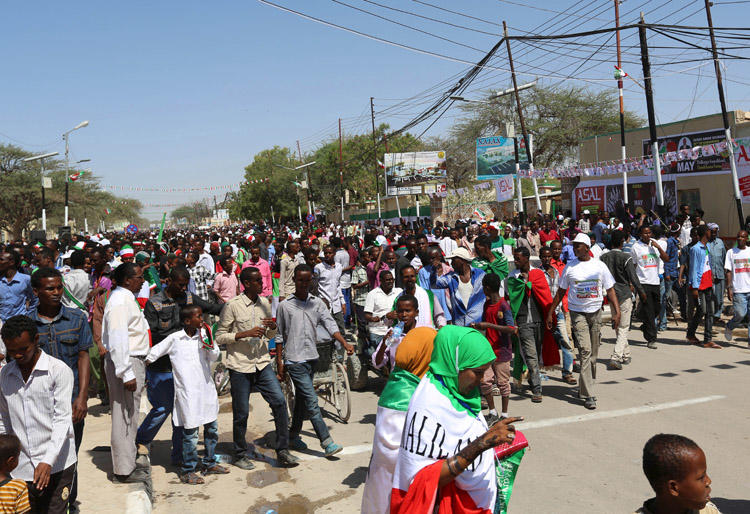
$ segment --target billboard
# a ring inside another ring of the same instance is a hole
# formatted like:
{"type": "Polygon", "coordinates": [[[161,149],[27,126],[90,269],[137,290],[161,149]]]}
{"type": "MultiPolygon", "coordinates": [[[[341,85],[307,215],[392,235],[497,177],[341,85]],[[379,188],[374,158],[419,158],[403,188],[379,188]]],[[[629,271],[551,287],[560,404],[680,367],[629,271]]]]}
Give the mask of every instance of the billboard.
{"type": "MultiPolygon", "coordinates": [[[[603,180],[601,181],[587,181],[573,190],[574,212],[580,213],[584,210],[588,210],[594,215],[599,213],[606,212],[611,216],[618,216],[623,210],[623,183],[618,180],[603,180]]],[[[628,200],[632,210],[637,214],[653,210],[656,211],[656,184],[648,177],[633,177],[628,184],[628,200]]],[[[676,180],[666,180],[662,182],[665,210],[672,215],[676,215],[678,206],[676,180]]]]}
{"type": "Polygon", "coordinates": [[[507,175],[500,178],[495,181],[496,197],[496,202],[502,202],[510,200],[514,197],[514,181],[512,175],[507,175]]]}
{"type": "MultiPolygon", "coordinates": [[[[499,136],[477,138],[476,143],[476,176],[477,180],[488,180],[497,179],[505,175],[512,175],[516,173],[515,168],[515,159],[514,138],[508,138],[499,136]]],[[[528,160],[526,154],[523,138],[519,138],[519,157],[522,169],[528,169],[528,160]]]]}
{"type": "MultiPolygon", "coordinates": [[[[703,146],[717,143],[727,140],[723,128],[698,132],[677,134],[658,138],[660,159],[663,174],[713,173],[730,170],[728,155],[724,154],[717,154],[709,156],[701,156],[696,159],[685,159],[670,163],[666,162],[667,153],[690,149],[697,146],[703,146]]],[[[643,138],[643,155],[648,156],[652,155],[650,140],[643,138]]]]}
{"type": "Polygon", "coordinates": [[[578,211],[589,210],[592,215],[604,211],[605,202],[604,195],[605,193],[604,186],[581,186],[574,189],[575,203],[578,211]]]}
{"type": "Polygon", "coordinates": [[[444,151],[429,151],[425,152],[419,152],[384,154],[386,196],[433,193],[445,191],[446,173],[446,157],[444,151]]]}

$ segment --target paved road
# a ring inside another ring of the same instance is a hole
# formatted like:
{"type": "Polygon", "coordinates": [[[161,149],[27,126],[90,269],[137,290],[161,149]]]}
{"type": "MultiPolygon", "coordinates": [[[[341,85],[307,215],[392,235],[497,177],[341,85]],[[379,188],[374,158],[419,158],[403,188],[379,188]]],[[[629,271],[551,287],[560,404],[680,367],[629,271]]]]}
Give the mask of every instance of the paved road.
{"type": "MultiPolygon", "coordinates": [[[[599,409],[590,413],[571,396],[575,388],[559,381],[559,371],[552,371],[544,386],[544,403],[532,404],[526,393],[512,395],[510,411],[527,419],[517,427],[525,432],[532,446],[522,462],[511,502],[510,513],[631,513],[652,493],[641,471],[641,451],[646,439],[658,432],[677,432],[693,438],[706,451],[715,501],[724,513],[750,513],[750,491],[746,485],[750,443],[750,355],[745,336],[719,351],[684,345],[684,323],[662,334],[656,351],[645,348],[640,332],[632,332],[633,362],[621,371],[607,371],[604,364],[612,348],[612,331],[606,327],[600,358],[597,392],[599,409]]],[[[169,428],[162,429],[152,454],[156,513],[214,512],[219,513],[265,513],[273,508],[281,514],[317,512],[358,513],[374,424],[377,396],[384,383],[372,378],[368,391],[353,393],[353,412],[348,425],[326,418],[335,440],[346,448],[337,460],[324,460],[309,422],[302,436],[311,448],[298,468],[283,470],[261,461],[253,472],[232,468],[230,475],[209,477],[205,486],[182,486],[169,462],[169,428]]],[[[122,513],[129,490],[127,486],[112,484],[107,477],[111,472],[108,452],[86,450],[109,442],[109,416],[88,417],[80,461],[82,512],[122,513]]],[[[267,446],[267,435],[273,428],[270,412],[258,394],[253,394],[248,438],[255,441],[260,454],[272,461],[273,453],[267,446]]],[[[223,399],[219,418],[220,434],[219,452],[229,453],[231,445],[231,406],[223,399]]]]}

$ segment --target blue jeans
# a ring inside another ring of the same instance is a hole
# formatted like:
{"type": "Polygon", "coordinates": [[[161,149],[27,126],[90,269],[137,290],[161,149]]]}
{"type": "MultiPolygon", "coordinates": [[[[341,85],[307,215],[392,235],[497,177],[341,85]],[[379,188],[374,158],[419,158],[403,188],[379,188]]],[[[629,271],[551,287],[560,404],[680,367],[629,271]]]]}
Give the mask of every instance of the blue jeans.
{"type": "Polygon", "coordinates": [[[253,373],[244,373],[229,369],[232,401],[233,423],[233,438],[235,455],[238,459],[246,456],[248,445],[246,439],[247,423],[249,415],[249,398],[250,392],[253,387],[259,391],[264,399],[270,406],[274,419],[276,431],[276,450],[287,449],[289,441],[288,417],[286,401],[272,365],[269,364],[260,371],[253,373]]]}
{"type": "Polygon", "coordinates": [[[346,307],[346,312],[345,310],[344,316],[345,324],[346,328],[350,328],[353,314],[352,313],[351,288],[342,289],[342,292],[346,307]]]}
{"type": "Polygon", "coordinates": [[[317,394],[313,385],[313,370],[316,360],[312,360],[299,363],[287,364],[285,368],[295,387],[295,403],[291,426],[289,430],[291,439],[298,438],[302,427],[303,419],[309,418],[323,449],[333,442],[328,429],[322,418],[318,402],[317,394]]]}
{"type": "MultiPolygon", "coordinates": [[[[199,461],[197,449],[199,434],[199,426],[192,428],[183,428],[182,450],[183,458],[183,462],[181,470],[183,474],[195,471],[199,461]]],[[[202,460],[203,466],[208,466],[218,463],[215,453],[215,449],[218,441],[218,424],[216,419],[214,421],[204,424],[204,440],[205,454],[202,460]]]]}
{"type": "MultiPolygon", "coordinates": [[[[174,402],[174,384],[172,372],[158,372],[152,371],[146,368],[147,397],[152,407],[137,430],[136,443],[148,446],[154,439],[168,416],[172,413],[174,402]]],[[[172,425],[172,449],[171,458],[173,465],[178,463],[183,459],[182,444],[183,439],[182,428],[172,425]]]]}
{"type": "Polygon", "coordinates": [[[565,315],[562,310],[556,314],[557,324],[555,329],[553,335],[562,353],[562,376],[572,375],[572,370],[574,357],[571,351],[566,348],[562,341],[567,341],[567,331],[565,323],[565,315]]]}
{"type": "MultiPolygon", "coordinates": [[[[658,328],[663,331],[667,329],[667,301],[670,297],[675,284],[676,279],[669,279],[665,278],[662,282],[663,286],[661,289],[661,305],[659,315],[659,323],[658,328]]],[[[671,307],[675,309],[676,305],[671,307]]]]}
{"type": "MultiPolygon", "coordinates": [[[[735,292],[733,295],[733,303],[734,315],[733,319],[728,322],[727,327],[731,330],[737,327],[742,322],[746,315],[748,310],[748,304],[750,301],[750,293],[739,293],[735,292]]],[[[748,328],[750,329],[750,324],[748,324],[748,328]]],[[[750,339],[750,333],[749,335],[749,341],[750,339]]]]}
{"type": "Polygon", "coordinates": [[[725,292],[725,279],[714,279],[713,289],[714,295],[715,309],[716,309],[713,315],[716,319],[720,318],[722,313],[723,307],[723,300],[725,292]]]}

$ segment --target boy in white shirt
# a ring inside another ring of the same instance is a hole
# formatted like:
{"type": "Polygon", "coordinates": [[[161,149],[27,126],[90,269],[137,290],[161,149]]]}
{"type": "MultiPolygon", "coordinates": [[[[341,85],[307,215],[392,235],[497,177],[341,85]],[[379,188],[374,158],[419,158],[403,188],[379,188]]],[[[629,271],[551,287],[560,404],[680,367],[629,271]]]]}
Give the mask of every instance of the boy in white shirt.
{"type": "Polygon", "coordinates": [[[230,473],[226,467],[219,465],[215,450],[218,440],[218,398],[211,374],[211,363],[217,360],[220,352],[207,325],[203,323],[202,310],[199,306],[189,304],[181,309],[180,316],[184,329],[169,336],[159,344],[151,348],[146,358],[146,363],[150,364],[165,355],[169,355],[173,370],[174,380],[174,408],[172,414],[174,426],[183,427],[183,460],[180,476],[181,482],[192,485],[203,484],[204,480],[196,471],[198,464],[197,444],[200,425],[204,428],[205,455],[202,461],[202,471],[204,475],[230,473]]]}
{"type": "Polygon", "coordinates": [[[727,291],[728,298],[733,303],[734,315],[733,319],[728,322],[725,328],[725,337],[727,341],[732,341],[732,330],[741,323],[747,313],[750,299],[750,249],[747,245],[748,239],[748,231],[740,230],[737,235],[737,246],[728,250],[725,260],[727,291]]]}

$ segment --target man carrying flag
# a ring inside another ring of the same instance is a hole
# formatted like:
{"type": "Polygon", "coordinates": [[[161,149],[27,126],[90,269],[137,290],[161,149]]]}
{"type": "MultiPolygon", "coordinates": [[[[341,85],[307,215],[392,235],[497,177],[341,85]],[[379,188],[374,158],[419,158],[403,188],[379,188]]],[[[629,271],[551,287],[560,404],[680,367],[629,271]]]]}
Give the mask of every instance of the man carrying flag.
{"type": "Polygon", "coordinates": [[[524,363],[530,373],[528,379],[532,394],[532,402],[539,404],[542,400],[542,392],[540,366],[552,366],[560,363],[560,356],[551,330],[544,325],[552,303],[552,299],[548,282],[542,269],[531,268],[529,262],[530,253],[527,247],[515,248],[513,253],[516,269],[506,278],[506,293],[519,331],[518,336],[514,336],[513,378],[520,381],[524,363]]]}
{"type": "Polygon", "coordinates": [[[702,316],[705,316],[704,342],[702,346],[706,348],[722,348],[712,340],[713,316],[714,309],[713,278],[711,269],[708,245],[709,235],[709,228],[705,225],[698,225],[697,230],[699,241],[690,249],[688,286],[690,294],[696,307],[692,319],[689,320],[687,332],[687,341],[694,344],[700,344],[695,335],[696,330],[702,316]]]}

